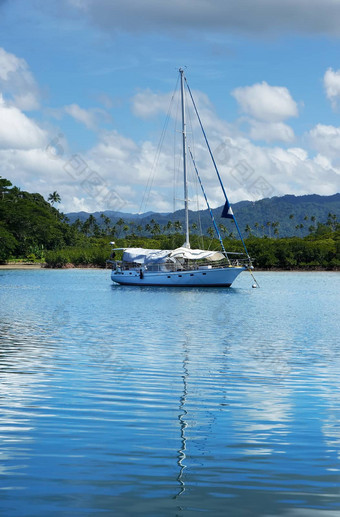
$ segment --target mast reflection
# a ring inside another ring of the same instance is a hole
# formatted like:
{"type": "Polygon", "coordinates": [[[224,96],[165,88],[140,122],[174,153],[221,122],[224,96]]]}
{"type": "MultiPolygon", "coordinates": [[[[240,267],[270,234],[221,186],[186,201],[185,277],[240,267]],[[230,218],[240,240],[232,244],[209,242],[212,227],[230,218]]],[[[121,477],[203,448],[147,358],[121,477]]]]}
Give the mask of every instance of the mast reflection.
{"type": "Polygon", "coordinates": [[[179,491],[175,497],[175,499],[181,496],[185,491],[184,470],[186,466],[184,462],[186,457],[186,442],[187,440],[185,432],[188,425],[186,419],[188,413],[185,407],[186,405],[186,399],[188,392],[187,385],[187,381],[189,374],[188,370],[189,354],[188,356],[187,339],[184,345],[184,357],[182,362],[183,372],[182,378],[183,384],[183,392],[180,398],[179,410],[180,412],[178,418],[180,426],[181,447],[178,451],[177,464],[179,467],[179,473],[177,479],[180,486],[179,491]]]}

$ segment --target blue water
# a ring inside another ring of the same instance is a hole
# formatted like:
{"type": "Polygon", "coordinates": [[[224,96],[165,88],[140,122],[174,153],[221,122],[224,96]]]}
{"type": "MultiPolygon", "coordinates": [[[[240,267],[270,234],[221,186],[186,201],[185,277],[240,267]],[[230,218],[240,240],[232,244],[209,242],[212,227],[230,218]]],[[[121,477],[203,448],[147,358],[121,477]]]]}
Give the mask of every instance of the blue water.
{"type": "Polygon", "coordinates": [[[107,270],[37,270],[33,271],[0,271],[0,514],[7,517],[128,515],[147,516],[298,516],[340,516],[340,339],[339,308],[340,274],[334,273],[256,273],[261,289],[251,289],[253,280],[244,272],[230,289],[147,288],[112,286],[107,270]]]}

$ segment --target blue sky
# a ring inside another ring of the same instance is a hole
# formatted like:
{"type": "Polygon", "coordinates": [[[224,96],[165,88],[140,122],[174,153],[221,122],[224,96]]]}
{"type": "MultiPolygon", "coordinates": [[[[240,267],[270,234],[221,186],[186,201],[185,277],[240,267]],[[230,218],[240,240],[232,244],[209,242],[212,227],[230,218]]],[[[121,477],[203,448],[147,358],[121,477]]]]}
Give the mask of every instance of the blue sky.
{"type": "MultiPolygon", "coordinates": [[[[236,3],[223,0],[189,0],[184,1],[128,0],[121,2],[114,0],[0,0],[0,174],[25,190],[38,191],[46,196],[56,189],[62,197],[61,208],[65,211],[117,209],[134,212],[147,210],[166,211],[181,207],[180,201],[174,206],[173,157],[172,143],[166,141],[155,170],[153,164],[164,119],[179,67],[185,67],[189,83],[194,93],[231,202],[275,195],[320,193],[328,196],[339,191],[340,177],[339,147],[340,143],[340,2],[332,0],[240,0],[236,3]]],[[[223,200],[209,163],[198,144],[196,157],[212,206],[218,206],[223,200]]],[[[193,186],[190,208],[198,208],[193,186]]]]}

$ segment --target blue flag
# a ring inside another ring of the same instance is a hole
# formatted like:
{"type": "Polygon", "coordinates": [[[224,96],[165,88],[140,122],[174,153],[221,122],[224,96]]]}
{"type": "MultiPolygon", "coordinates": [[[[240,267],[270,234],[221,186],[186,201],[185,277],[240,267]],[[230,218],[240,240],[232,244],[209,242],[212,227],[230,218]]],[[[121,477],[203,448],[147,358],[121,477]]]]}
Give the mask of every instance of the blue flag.
{"type": "Polygon", "coordinates": [[[234,215],[231,206],[227,200],[223,209],[221,217],[223,218],[227,218],[234,219],[234,215]]]}

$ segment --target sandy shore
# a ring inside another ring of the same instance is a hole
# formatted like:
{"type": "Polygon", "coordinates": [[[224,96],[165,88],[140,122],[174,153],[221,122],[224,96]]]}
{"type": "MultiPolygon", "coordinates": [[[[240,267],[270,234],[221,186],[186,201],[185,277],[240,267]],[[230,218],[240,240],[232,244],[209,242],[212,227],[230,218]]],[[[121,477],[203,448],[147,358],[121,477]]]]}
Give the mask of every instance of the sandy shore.
{"type": "Polygon", "coordinates": [[[0,263],[0,270],[2,269],[6,269],[24,270],[39,269],[45,266],[43,265],[45,264],[34,263],[36,264],[14,263],[12,264],[5,264],[1,265],[0,263]]]}

